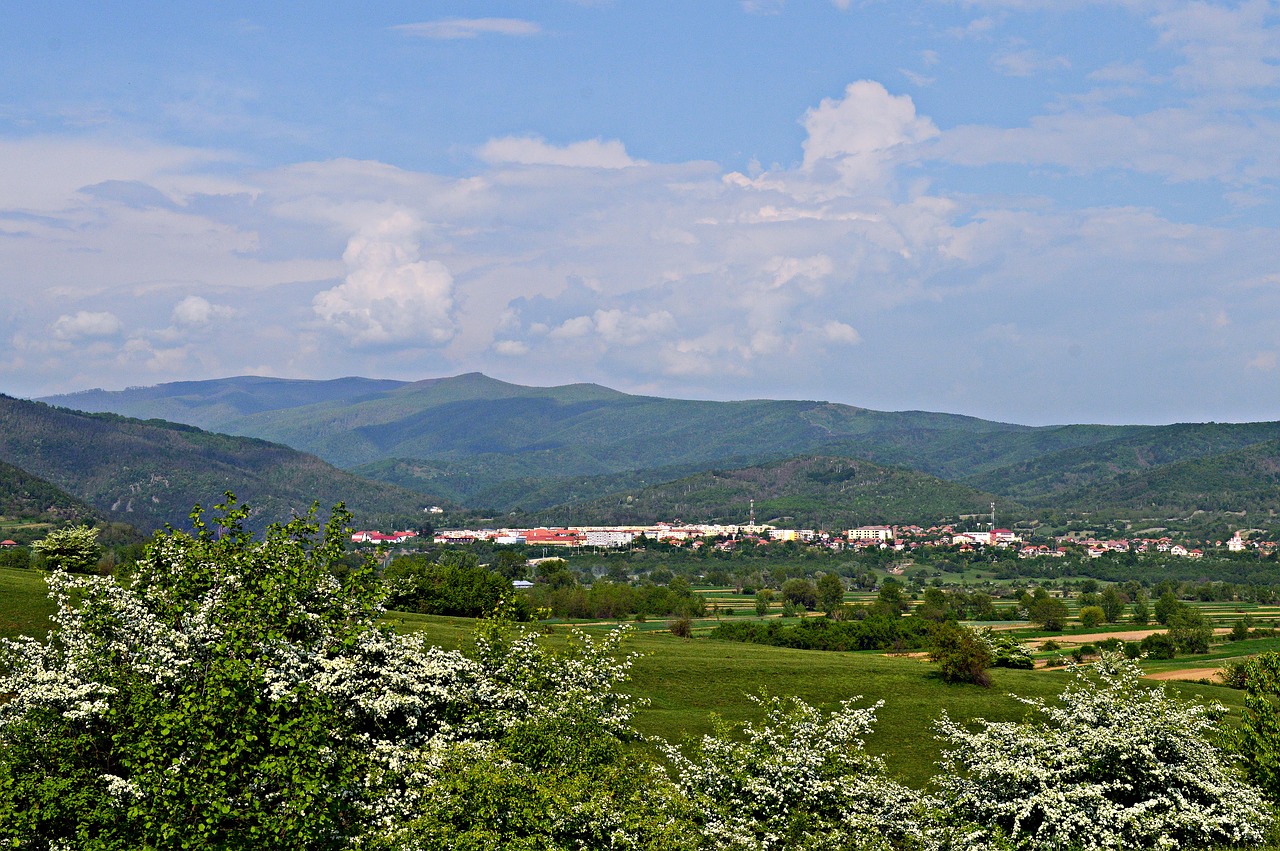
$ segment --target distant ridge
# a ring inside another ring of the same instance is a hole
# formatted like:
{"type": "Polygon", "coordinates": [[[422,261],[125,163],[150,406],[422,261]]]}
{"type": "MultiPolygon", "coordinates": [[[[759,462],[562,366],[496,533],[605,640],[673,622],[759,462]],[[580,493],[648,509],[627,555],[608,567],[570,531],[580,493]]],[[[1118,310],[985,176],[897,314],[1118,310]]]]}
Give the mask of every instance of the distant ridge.
{"type": "Polygon", "coordinates": [[[255,509],[254,525],[287,520],[295,513],[306,512],[315,500],[324,508],[342,500],[359,516],[411,516],[419,513],[424,497],[387,484],[369,481],[332,467],[314,456],[262,440],[211,433],[188,425],[132,419],[113,414],[90,414],[0,395],[0,460],[40,477],[92,506],[101,517],[124,521],[146,531],[166,525],[185,526],[193,504],[209,507],[221,501],[228,490],[255,509]]]}
{"type": "MultiPolygon", "coordinates": [[[[1137,509],[1139,481],[1156,482],[1158,468],[1235,452],[1280,437],[1280,422],[1151,426],[1068,425],[1033,427],[928,411],[886,412],[816,400],[699,401],[632,395],[594,384],[530,387],[469,373],[410,382],[354,378],[319,381],[242,377],[52,397],[49,401],[142,417],[157,417],[288,445],[346,469],[482,512],[540,512],[649,488],[706,471],[755,467],[804,456],[839,457],[917,471],[1039,511],[1097,511],[1137,509]]],[[[1209,464],[1191,468],[1206,477],[1203,487],[1180,490],[1179,505],[1216,504],[1230,480],[1216,487],[1208,480],[1226,468],[1209,464]]],[[[1258,490],[1236,510],[1258,510],[1265,502],[1258,490]]]]}

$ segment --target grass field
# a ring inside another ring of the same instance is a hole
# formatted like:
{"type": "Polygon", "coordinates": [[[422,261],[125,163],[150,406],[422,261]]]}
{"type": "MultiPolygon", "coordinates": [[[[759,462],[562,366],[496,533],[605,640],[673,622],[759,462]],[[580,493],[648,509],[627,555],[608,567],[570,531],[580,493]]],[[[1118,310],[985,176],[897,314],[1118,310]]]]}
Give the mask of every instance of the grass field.
{"type": "MultiPolygon", "coordinates": [[[[848,653],[796,650],[699,638],[681,639],[663,632],[637,632],[629,647],[643,654],[634,667],[629,693],[648,702],[635,721],[641,732],[675,742],[711,731],[712,713],[735,722],[761,717],[750,696],[763,692],[783,696],[796,696],[825,709],[835,709],[841,701],[861,695],[863,705],[883,700],[868,748],[884,756],[890,772],[907,784],[922,787],[935,772],[942,745],[933,738],[932,722],[945,710],[954,719],[1019,720],[1029,709],[1010,694],[1052,700],[1069,681],[1065,670],[1042,671],[993,670],[992,688],[947,684],[935,675],[935,666],[918,658],[894,657],[872,652],[848,653]]],[[[435,644],[452,649],[466,649],[473,620],[394,613],[389,618],[399,629],[424,631],[435,644]]],[[[1242,693],[1222,686],[1170,682],[1164,687],[1192,699],[1216,700],[1236,711],[1242,705],[1242,693]]],[[[568,635],[567,626],[552,626],[551,637],[568,635]]]]}
{"type": "Polygon", "coordinates": [[[54,613],[54,607],[47,597],[47,589],[42,571],[26,569],[0,568],[0,637],[15,637],[19,635],[43,637],[50,627],[49,617],[54,613]]]}

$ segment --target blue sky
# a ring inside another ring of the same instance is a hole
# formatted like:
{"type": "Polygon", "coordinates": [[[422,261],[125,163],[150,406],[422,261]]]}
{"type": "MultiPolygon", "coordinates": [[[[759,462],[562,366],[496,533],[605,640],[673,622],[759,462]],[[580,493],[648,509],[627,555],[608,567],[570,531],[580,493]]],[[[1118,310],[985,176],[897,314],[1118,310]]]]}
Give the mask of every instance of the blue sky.
{"type": "Polygon", "coordinates": [[[518,383],[598,382],[631,392],[702,398],[819,398],[882,409],[941,409],[1024,423],[1280,419],[1280,109],[1280,3],[1164,0],[809,0],[651,2],[546,0],[508,3],[252,4],[48,4],[8,11],[0,48],[0,391],[25,396],[251,373],[306,378],[358,375],[415,379],[478,370],[518,383]]]}

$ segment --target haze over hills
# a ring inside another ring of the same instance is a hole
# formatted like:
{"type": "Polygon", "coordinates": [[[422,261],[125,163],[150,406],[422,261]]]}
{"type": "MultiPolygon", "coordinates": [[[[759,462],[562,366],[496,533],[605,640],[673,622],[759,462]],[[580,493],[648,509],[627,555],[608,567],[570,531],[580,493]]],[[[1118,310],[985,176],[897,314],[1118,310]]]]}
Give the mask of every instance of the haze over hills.
{"type": "Polygon", "coordinates": [[[229,489],[255,509],[254,525],[287,520],[295,512],[305,512],[315,500],[326,508],[342,500],[358,516],[409,516],[421,511],[423,496],[383,483],[369,481],[335,468],[316,457],[263,440],[210,433],[190,426],[152,420],[145,422],[112,414],[91,414],[0,396],[0,460],[50,483],[92,506],[99,515],[150,531],[167,523],[183,527],[194,503],[212,507],[229,489]]]}
{"type": "MultiPolygon", "coordinates": [[[[1088,495],[1093,510],[1107,510],[1104,500],[1117,499],[1117,508],[1134,505],[1140,481],[1163,481],[1155,472],[1168,465],[1222,457],[1220,461],[1187,468],[1206,480],[1184,493],[1183,503],[1197,493],[1217,504],[1238,503],[1234,510],[1260,510],[1260,493],[1235,487],[1257,464],[1230,454],[1280,437],[1280,422],[1143,426],[1066,425],[1033,427],[924,411],[886,412],[820,401],[764,400],[717,402],[630,395],[594,384],[528,388],[475,373],[408,383],[357,378],[314,381],[243,377],[49,397],[48,401],[135,416],[160,417],[286,444],[356,473],[478,510],[541,512],[572,504],[603,515],[612,495],[635,493],[712,470],[754,467],[805,456],[843,457],[914,470],[1033,508],[1079,510],[1088,495]],[[1140,472],[1151,473],[1144,479],[1124,478],[1140,472]]],[[[669,491],[651,490],[655,506],[669,491]]]]}

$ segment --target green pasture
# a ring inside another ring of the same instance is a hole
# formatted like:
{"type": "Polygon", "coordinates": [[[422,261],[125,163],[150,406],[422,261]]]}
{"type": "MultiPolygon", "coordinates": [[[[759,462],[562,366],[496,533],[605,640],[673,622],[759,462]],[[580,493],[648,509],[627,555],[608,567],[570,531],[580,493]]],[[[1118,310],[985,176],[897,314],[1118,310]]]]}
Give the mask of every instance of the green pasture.
{"type": "MultiPolygon", "coordinates": [[[[642,654],[633,667],[628,693],[647,702],[635,720],[641,732],[673,742],[711,732],[713,714],[735,723],[762,717],[751,695],[795,696],[828,710],[837,708],[841,701],[861,696],[860,706],[884,700],[868,748],[884,757],[890,772],[906,783],[922,787],[935,772],[942,744],[933,738],[933,722],[944,710],[955,719],[1019,720],[1029,709],[1011,694],[1050,700],[1069,682],[1065,669],[1028,671],[993,669],[991,688],[943,683],[930,663],[919,658],[889,656],[873,652],[845,653],[797,650],[700,638],[681,639],[660,631],[637,632],[629,647],[642,654]]],[[[393,612],[387,618],[399,630],[422,630],[435,644],[452,649],[466,649],[475,621],[393,612]]],[[[1169,682],[1166,687],[1187,697],[1215,700],[1235,710],[1242,705],[1242,693],[1222,686],[1169,682]]],[[[540,627],[554,640],[568,635],[569,626],[540,627]]],[[[1184,664],[1192,664],[1207,657],[1190,657],[1184,664]]]]}
{"type": "Polygon", "coordinates": [[[49,617],[54,613],[54,606],[48,598],[43,572],[29,569],[0,568],[0,637],[15,637],[19,635],[43,637],[50,627],[49,617]]]}

